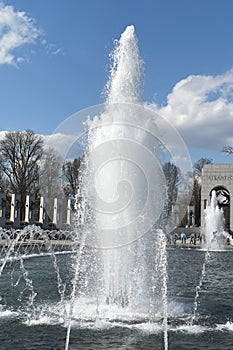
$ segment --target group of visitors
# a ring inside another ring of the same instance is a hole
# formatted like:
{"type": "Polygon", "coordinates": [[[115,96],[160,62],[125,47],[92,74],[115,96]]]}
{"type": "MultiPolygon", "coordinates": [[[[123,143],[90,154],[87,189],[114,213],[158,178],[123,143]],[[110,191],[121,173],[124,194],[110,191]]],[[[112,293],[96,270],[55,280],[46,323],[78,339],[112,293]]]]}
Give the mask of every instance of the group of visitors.
{"type": "MultiPolygon", "coordinates": [[[[188,240],[187,234],[184,232],[182,232],[180,236],[176,233],[175,232],[173,240],[175,245],[177,241],[177,240],[181,239],[181,244],[186,244],[187,242],[187,238],[188,240]]],[[[198,240],[199,240],[200,244],[202,239],[200,234],[192,233],[189,238],[189,244],[191,244],[196,245],[198,240]]]]}

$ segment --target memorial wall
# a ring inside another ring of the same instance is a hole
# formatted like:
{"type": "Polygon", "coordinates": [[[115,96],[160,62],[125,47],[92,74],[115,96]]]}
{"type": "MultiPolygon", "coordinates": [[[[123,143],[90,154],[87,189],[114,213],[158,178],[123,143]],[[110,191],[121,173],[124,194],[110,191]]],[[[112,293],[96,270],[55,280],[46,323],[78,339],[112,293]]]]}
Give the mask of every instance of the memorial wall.
{"type": "Polygon", "coordinates": [[[215,190],[218,204],[220,208],[222,208],[224,212],[225,222],[225,229],[232,231],[233,229],[233,218],[231,198],[233,191],[233,164],[206,164],[202,170],[202,176],[201,205],[201,226],[204,226],[204,210],[206,206],[210,204],[210,200],[212,191],[215,190]]]}

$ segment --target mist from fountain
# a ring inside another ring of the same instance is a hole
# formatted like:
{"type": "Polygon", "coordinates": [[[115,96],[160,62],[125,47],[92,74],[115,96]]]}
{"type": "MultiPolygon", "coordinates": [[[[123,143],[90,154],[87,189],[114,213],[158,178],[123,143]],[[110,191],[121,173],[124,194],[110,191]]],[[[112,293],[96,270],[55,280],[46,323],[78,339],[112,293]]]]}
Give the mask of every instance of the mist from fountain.
{"type": "Polygon", "coordinates": [[[155,151],[155,141],[143,129],[139,129],[135,122],[141,118],[140,93],[140,84],[142,68],[142,61],[139,55],[137,40],[133,26],[128,26],[111,54],[112,64],[109,81],[106,87],[107,96],[106,101],[106,108],[103,114],[88,123],[89,131],[89,140],[86,171],[83,175],[84,181],[82,188],[84,197],[92,211],[91,221],[89,227],[86,219],[85,224],[88,232],[85,243],[107,249],[100,252],[100,260],[102,264],[99,268],[99,278],[102,282],[99,299],[104,298],[109,303],[115,303],[125,305],[136,303],[135,290],[135,284],[140,282],[144,286],[138,286],[138,290],[145,289],[144,281],[147,267],[139,279],[139,271],[144,264],[143,257],[144,243],[137,244],[136,240],[145,232],[143,227],[149,219],[153,224],[154,217],[159,210],[154,195],[163,207],[165,190],[164,185],[164,176],[160,176],[159,164],[152,166],[151,157],[155,151]],[[149,187],[151,178],[155,178],[153,187],[149,187]],[[148,201],[147,212],[143,211],[144,205],[148,201]],[[150,153],[150,157],[145,153],[150,153]]]}

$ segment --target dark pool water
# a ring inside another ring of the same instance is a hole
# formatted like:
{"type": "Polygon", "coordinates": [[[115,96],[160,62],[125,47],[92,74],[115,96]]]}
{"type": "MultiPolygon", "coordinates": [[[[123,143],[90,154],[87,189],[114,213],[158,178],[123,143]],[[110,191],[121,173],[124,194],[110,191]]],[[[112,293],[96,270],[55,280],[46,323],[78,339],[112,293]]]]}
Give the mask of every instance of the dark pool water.
{"type": "MultiPolygon", "coordinates": [[[[198,305],[195,319],[192,326],[190,326],[196,289],[200,281],[205,257],[205,251],[181,249],[168,249],[168,296],[169,312],[168,323],[168,341],[170,350],[229,350],[233,349],[233,252],[211,252],[206,263],[205,273],[197,300],[198,305]]],[[[65,348],[66,330],[61,307],[58,303],[60,297],[57,288],[57,276],[54,272],[50,257],[38,257],[25,260],[21,266],[19,261],[7,264],[0,279],[1,308],[0,313],[0,350],[24,350],[60,350],[65,348]],[[25,276],[21,277],[24,270],[25,276]]],[[[95,350],[100,349],[127,349],[131,350],[164,349],[163,330],[161,322],[157,324],[149,323],[145,320],[129,321],[121,320],[109,322],[100,319],[97,324],[88,319],[76,321],[72,325],[69,349],[95,350]]],[[[70,279],[72,272],[70,254],[56,256],[62,278],[67,285],[66,296],[70,293],[70,279]]]]}

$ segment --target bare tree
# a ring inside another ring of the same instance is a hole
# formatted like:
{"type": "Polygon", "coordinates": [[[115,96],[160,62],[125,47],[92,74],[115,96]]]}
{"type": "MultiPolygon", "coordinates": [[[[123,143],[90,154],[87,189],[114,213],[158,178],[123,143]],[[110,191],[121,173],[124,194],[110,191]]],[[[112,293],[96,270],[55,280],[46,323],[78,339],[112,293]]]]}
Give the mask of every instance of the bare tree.
{"type": "Polygon", "coordinates": [[[198,176],[199,178],[201,175],[202,170],[204,166],[204,165],[208,164],[212,164],[213,160],[210,158],[200,158],[199,160],[195,162],[193,167],[194,171],[194,175],[198,176]]]}
{"type": "Polygon", "coordinates": [[[57,198],[60,206],[63,202],[64,195],[62,185],[62,160],[55,149],[49,148],[44,151],[44,154],[41,160],[40,166],[39,177],[40,195],[44,197],[45,200],[44,205],[48,216],[51,220],[53,216],[53,210],[54,198],[57,198]]]}
{"type": "Polygon", "coordinates": [[[45,149],[43,157],[41,160],[39,176],[40,194],[44,196],[49,200],[54,199],[52,198],[61,196],[62,192],[62,181],[61,177],[62,169],[62,160],[54,149],[50,148],[46,150],[45,149]]]}
{"type": "Polygon", "coordinates": [[[7,132],[2,140],[0,140],[0,158],[1,156],[0,168],[5,175],[9,183],[10,190],[15,193],[19,194],[24,198],[26,194],[34,194],[38,192],[39,162],[43,153],[43,142],[41,137],[30,130],[19,132],[7,132]]]}
{"type": "Polygon", "coordinates": [[[167,188],[167,193],[168,201],[167,206],[168,204],[168,212],[170,213],[172,209],[172,205],[174,205],[176,201],[178,193],[178,188],[181,178],[181,173],[179,168],[174,164],[170,162],[166,162],[163,166],[163,171],[165,176],[167,188]]]}
{"type": "Polygon", "coordinates": [[[81,158],[76,158],[72,161],[66,161],[62,168],[63,172],[63,177],[65,182],[64,187],[64,189],[66,196],[70,196],[75,197],[78,187],[78,181],[80,166],[81,162],[81,158]]]}
{"type": "Polygon", "coordinates": [[[9,181],[7,180],[6,176],[0,168],[0,192],[3,193],[7,192],[9,186],[7,185],[9,185],[9,181]]]}

